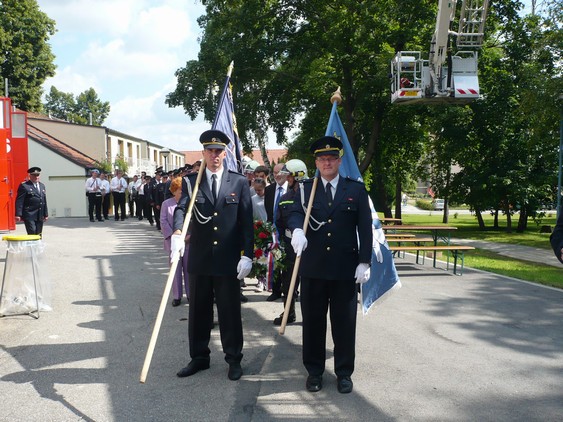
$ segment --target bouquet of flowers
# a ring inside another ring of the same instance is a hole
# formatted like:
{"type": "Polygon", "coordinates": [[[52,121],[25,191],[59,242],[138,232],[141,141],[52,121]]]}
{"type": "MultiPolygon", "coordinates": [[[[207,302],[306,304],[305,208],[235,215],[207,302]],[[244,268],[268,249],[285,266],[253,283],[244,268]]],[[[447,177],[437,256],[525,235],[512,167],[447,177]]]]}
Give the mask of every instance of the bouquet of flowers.
{"type": "Polygon", "coordinates": [[[274,229],[273,224],[265,221],[254,220],[254,253],[252,270],[248,277],[254,277],[258,279],[266,279],[267,275],[270,270],[277,272],[283,269],[284,260],[285,254],[278,240],[274,240],[274,229]]]}

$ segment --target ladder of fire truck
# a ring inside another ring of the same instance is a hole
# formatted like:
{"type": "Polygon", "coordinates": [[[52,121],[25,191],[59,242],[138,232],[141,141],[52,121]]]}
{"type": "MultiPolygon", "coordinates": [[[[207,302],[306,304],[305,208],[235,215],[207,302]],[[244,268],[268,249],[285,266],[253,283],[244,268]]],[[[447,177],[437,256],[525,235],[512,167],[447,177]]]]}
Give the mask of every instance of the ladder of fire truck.
{"type": "Polygon", "coordinates": [[[488,0],[463,0],[462,6],[460,11],[459,26],[457,34],[457,45],[458,49],[473,48],[479,48],[482,46],[484,37],[484,30],[488,8],[488,0]]]}
{"type": "Polygon", "coordinates": [[[459,25],[457,33],[451,28],[456,16],[456,7],[459,0],[438,0],[438,9],[435,30],[431,42],[428,60],[415,59],[416,63],[408,66],[418,71],[412,79],[407,74],[407,60],[414,60],[413,52],[398,52],[392,63],[392,102],[402,103],[435,102],[466,103],[479,97],[479,90],[477,74],[477,51],[482,45],[484,37],[484,30],[489,0],[461,0],[462,4],[459,13],[459,25]],[[450,37],[456,37],[456,53],[452,55],[450,37]]]}

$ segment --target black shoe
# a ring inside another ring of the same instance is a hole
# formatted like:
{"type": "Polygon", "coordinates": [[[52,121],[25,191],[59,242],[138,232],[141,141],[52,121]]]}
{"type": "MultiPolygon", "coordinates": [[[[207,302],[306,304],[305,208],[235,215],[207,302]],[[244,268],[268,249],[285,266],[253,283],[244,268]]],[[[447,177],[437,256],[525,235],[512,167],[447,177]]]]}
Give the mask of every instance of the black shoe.
{"type": "MultiPolygon", "coordinates": [[[[273,320],[273,324],[277,326],[281,326],[281,325],[283,318],[284,313],[282,312],[280,315],[273,320]]],[[[296,317],[295,313],[291,313],[288,315],[287,324],[295,323],[294,322],[296,321],[296,317]]]]}
{"type": "Polygon", "coordinates": [[[344,376],[346,377],[337,377],[337,388],[340,393],[345,394],[352,392],[353,388],[353,383],[350,377],[348,376],[344,376]]]}
{"type": "Polygon", "coordinates": [[[248,302],[248,298],[246,296],[245,297],[241,291],[240,295],[240,299],[241,303],[246,303],[248,302]]]}
{"type": "Polygon", "coordinates": [[[99,219],[96,221],[100,222],[104,222],[106,220],[102,219],[99,219]]]}
{"type": "Polygon", "coordinates": [[[309,375],[306,382],[306,389],[310,392],[317,392],[321,390],[322,388],[322,376],[309,375]]]}
{"type": "Polygon", "coordinates": [[[240,363],[233,363],[229,365],[228,376],[229,379],[234,381],[235,380],[239,380],[241,377],[243,373],[240,363]]]}
{"type": "Polygon", "coordinates": [[[90,222],[95,222],[95,220],[94,219],[90,219],[90,222]]]}
{"type": "Polygon", "coordinates": [[[121,221],[125,221],[125,218],[121,218],[121,221]]]}
{"type": "Polygon", "coordinates": [[[180,370],[177,374],[178,377],[186,377],[191,376],[195,374],[201,370],[209,369],[210,365],[209,361],[200,359],[201,360],[193,360],[184,368],[180,370]]]}
{"type": "Polygon", "coordinates": [[[172,303],[171,303],[173,307],[176,307],[180,305],[181,303],[181,299],[173,299],[172,303]]]}
{"type": "Polygon", "coordinates": [[[282,295],[278,293],[272,293],[266,300],[270,302],[273,301],[274,301],[282,297],[282,295]]]}
{"type": "Polygon", "coordinates": [[[119,221],[119,218],[115,218],[115,221],[119,221]]]}

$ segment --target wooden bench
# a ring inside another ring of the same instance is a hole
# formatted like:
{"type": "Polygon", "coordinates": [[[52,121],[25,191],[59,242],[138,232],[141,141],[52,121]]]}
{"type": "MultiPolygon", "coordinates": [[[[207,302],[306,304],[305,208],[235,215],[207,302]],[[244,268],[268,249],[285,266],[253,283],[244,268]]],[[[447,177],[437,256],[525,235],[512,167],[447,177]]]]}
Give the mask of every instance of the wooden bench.
{"type": "Polygon", "coordinates": [[[403,233],[387,233],[389,234],[385,234],[386,239],[390,240],[393,239],[413,238],[417,236],[415,234],[403,233]]]}
{"type": "MultiPolygon", "coordinates": [[[[472,250],[476,249],[474,247],[465,245],[444,245],[422,246],[415,245],[411,246],[390,246],[390,250],[394,252],[411,252],[416,251],[416,263],[419,264],[419,255],[421,251],[424,252],[429,251],[438,252],[442,251],[451,252],[454,258],[453,273],[457,275],[457,263],[458,257],[461,257],[461,268],[459,276],[463,274],[464,260],[464,251],[472,250]]],[[[449,255],[448,257],[446,270],[449,270],[449,255]]],[[[435,266],[435,259],[434,261],[434,268],[435,266]]]]}

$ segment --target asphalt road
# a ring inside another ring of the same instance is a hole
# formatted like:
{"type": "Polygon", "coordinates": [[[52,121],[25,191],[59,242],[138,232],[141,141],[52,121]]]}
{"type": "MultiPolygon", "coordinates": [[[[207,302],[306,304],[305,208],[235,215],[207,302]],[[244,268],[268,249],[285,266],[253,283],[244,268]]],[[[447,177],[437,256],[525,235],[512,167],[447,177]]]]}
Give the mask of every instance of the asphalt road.
{"type": "MultiPolygon", "coordinates": [[[[358,315],[356,368],[353,394],[339,395],[333,371],[332,346],[328,335],[328,358],[323,391],[313,394],[305,391],[305,371],[301,363],[301,317],[280,336],[271,321],[283,310],[281,302],[266,302],[267,293],[254,293],[249,280],[243,312],[245,343],[243,365],[244,375],[238,382],[229,381],[217,329],[212,332],[211,369],[180,380],[174,374],[188,362],[187,305],[167,308],[146,384],[139,384],[139,377],[167,275],[167,262],[161,247],[161,235],[144,221],[90,223],[85,219],[57,219],[50,220],[45,229],[45,249],[40,274],[42,283],[52,286],[52,312],[42,312],[37,320],[25,315],[0,318],[0,421],[270,421],[325,420],[374,421],[560,421],[563,414],[563,291],[557,290],[466,268],[462,277],[432,267],[429,259],[424,266],[414,264],[409,258],[396,260],[403,287],[366,316],[358,315]]],[[[6,246],[3,241],[0,256],[4,256],[6,246]]]]}

